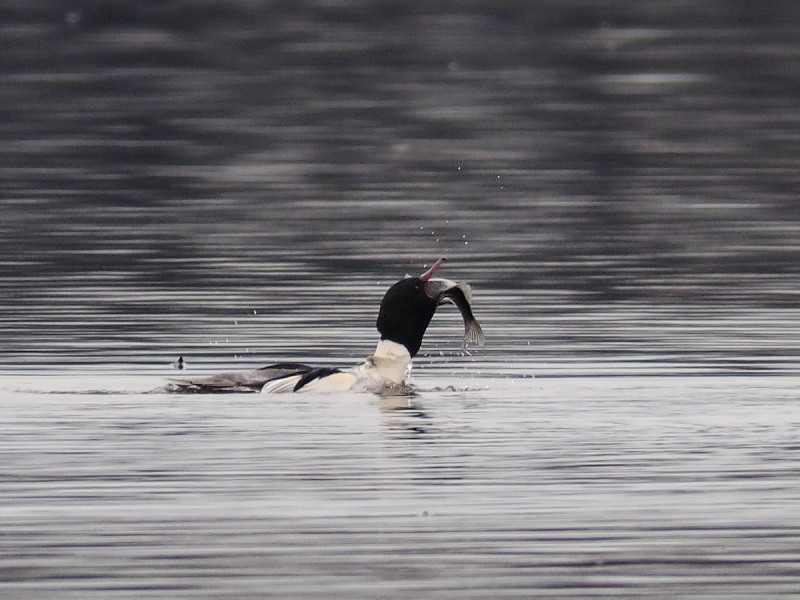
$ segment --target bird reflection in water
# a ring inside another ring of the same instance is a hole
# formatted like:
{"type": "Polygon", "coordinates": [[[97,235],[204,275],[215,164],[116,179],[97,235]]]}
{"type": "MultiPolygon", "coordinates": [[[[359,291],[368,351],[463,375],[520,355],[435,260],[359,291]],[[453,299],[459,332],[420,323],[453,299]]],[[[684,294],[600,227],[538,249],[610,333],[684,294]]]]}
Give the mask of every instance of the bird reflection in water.
{"type": "Polygon", "coordinates": [[[424,410],[414,399],[416,393],[406,394],[381,394],[379,401],[379,406],[385,417],[384,423],[389,431],[401,434],[405,437],[419,437],[430,432],[430,418],[424,410]]]}

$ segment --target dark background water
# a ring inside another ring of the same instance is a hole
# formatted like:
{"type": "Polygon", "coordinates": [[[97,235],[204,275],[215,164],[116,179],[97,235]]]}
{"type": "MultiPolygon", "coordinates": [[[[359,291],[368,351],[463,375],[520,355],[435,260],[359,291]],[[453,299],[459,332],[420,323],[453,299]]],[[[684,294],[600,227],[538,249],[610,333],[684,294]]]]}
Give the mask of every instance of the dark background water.
{"type": "Polygon", "coordinates": [[[0,1],[0,575],[2,598],[436,598],[784,598],[796,596],[800,578],[800,448],[797,182],[800,132],[800,13],[795,2],[592,2],[114,1],[0,1]],[[346,364],[363,359],[375,343],[374,320],[384,288],[446,253],[445,276],[471,282],[488,347],[472,356],[459,356],[461,324],[456,310],[440,309],[413,369],[420,393],[411,399],[368,396],[194,396],[154,393],[178,353],[199,371],[290,359],[346,364]]]}
{"type": "Polygon", "coordinates": [[[312,352],[338,359],[371,345],[376,304],[385,285],[446,253],[452,260],[448,276],[474,283],[478,315],[488,322],[489,356],[514,354],[538,360],[610,357],[711,364],[716,368],[794,368],[799,265],[797,185],[800,162],[800,13],[793,2],[758,3],[749,1],[647,4],[632,2],[409,2],[94,1],[1,3],[0,133],[0,333],[6,365],[162,363],[177,353],[223,360],[253,351],[254,359],[301,354],[285,339],[287,326],[298,335],[321,338],[312,352]]]}

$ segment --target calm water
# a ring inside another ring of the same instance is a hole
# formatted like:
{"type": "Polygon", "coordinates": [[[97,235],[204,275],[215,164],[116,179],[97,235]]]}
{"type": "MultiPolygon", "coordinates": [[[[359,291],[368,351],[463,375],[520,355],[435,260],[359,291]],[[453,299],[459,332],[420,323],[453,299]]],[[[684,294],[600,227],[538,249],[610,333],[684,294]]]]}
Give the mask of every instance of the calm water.
{"type": "Polygon", "coordinates": [[[2,410],[2,566],[4,598],[25,598],[460,597],[759,598],[797,595],[800,578],[798,502],[800,498],[800,412],[797,377],[658,377],[522,379],[468,378],[469,390],[441,391],[454,382],[450,377],[426,377],[418,398],[380,400],[368,395],[278,397],[267,401],[259,395],[188,396],[142,393],[146,377],[15,378],[4,382],[2,410]],[[86,393],[101,384],[106,393],[86,393]]]}
{"type": "Polygon", "coordinates": [[[2,5],[0,84],[0,341],[0,597],[12,599],[91,598],[776,598],[800,595],[800,305],[800,211],[795,197],[800,183],[800,19],[792,3],[705,2],[681,8],[614,2],[465,3],[458,10],[434,2],[349,2],[256,3],[244,1],[185,3],[6,2],[2,5]],[[378,302],[388,285],[443,255],[450,257],[444,276],[471,282],[488,347],[470,356],[460,356],[461,318],[451,306],[438,311],[415,365],[417,396],[179,396],[158,391],[179,354],[195,374],[285,360],[348,366],[373,349],[378,302]]]}

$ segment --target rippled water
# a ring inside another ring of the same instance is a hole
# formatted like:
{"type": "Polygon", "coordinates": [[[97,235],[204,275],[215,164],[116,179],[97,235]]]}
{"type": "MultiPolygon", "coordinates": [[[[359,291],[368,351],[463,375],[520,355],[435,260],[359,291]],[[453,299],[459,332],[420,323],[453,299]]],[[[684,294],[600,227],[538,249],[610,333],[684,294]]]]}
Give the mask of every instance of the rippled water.
{"type": "Polygon", "coordinates": [[[468,3],[458,9],[422,2],[217,3],[212,0],[190,10],[184,3],[4,3],[1,43],[0,258],[0,595],[4,598],[512,598],[790,598],[800,591],[800,452],[798,260],[798,26],[794,8],[737,2],[655,7],[614,2],[468,3]],[[181,396],[159,391],[180,354],[193,374],[286,360],[349,366],[374,348],[377,305],[389,284],[448,255],[445,277],[471,282],[488,347],[469,356],[459,355],[462,322],[452,306],[439,309],[415,365],[416,396],[181,396]]]}
{"type": "Polygon", "coordinates": [[[781,597],[798,591],[800,526],[797,520],[800,412],[795,393],[798,377],[739,377],[514,378],[469,378],[469,390],[445,391],[451,378],[427,378],[418,397],[379,399],[366,395],[277,397],[266,400],[261,395],[187,396],[141,393],[145,378],[16,378],[4,384],[2,453],[3,595],[14,598],[161,597],[468,597],[781,597]],[[106,393],[86,392],[101,383],[106,393]]]}

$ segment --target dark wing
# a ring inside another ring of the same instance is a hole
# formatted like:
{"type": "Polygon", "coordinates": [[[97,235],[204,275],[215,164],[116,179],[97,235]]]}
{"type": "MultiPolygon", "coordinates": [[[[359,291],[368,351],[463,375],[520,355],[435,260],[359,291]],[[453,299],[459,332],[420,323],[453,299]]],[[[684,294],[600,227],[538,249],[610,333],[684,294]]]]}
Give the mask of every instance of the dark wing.
{"type": "Polygon", "coordinates": [[[322,367],[318,368],[315,368],[308,371],[302,375],[295,385],[293,391],[296,392],[315,379],[321,379],[340,372],[342,371],[340,369],[331,367],[322,367]]]}
{"type": "Polygon", "coordinates": [[[301,375],[312,371],[312,367],[306,365],[293,363],[279,363],[252,370],[227,372],[205,377],[173,379],[169,379],[165,387],[166,391],[173,392],[206,393],[242,392],[259,392],[267,381],[292,375],[301,375]]]}

